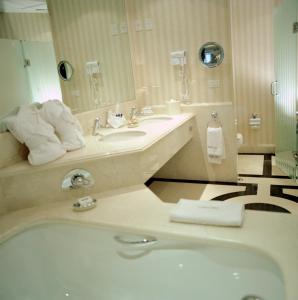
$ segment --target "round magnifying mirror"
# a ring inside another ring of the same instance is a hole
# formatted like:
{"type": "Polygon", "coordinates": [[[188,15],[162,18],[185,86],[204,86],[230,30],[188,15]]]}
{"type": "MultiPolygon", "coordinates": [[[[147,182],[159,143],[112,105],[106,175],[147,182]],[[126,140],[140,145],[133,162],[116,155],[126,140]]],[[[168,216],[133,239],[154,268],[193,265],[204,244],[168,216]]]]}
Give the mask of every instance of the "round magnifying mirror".
{"type": "Polygon", "coordinates": [[[214,42],[210,42],[206,43],[200,48],[199,53],[199,59],[204,66],[209,68],[213,68],[221,64],[224,58],[224,51],[222,47],[218,44],[214,42]]]}
{"type": "Polygon", "coordinates": [[[69,81],[71,78],[73,74],[73,68],[71,64],[67,61],[63,60],[64,61],[60,61],[58,65],[58,72],[61,79],[65,81],[69,81]]]}

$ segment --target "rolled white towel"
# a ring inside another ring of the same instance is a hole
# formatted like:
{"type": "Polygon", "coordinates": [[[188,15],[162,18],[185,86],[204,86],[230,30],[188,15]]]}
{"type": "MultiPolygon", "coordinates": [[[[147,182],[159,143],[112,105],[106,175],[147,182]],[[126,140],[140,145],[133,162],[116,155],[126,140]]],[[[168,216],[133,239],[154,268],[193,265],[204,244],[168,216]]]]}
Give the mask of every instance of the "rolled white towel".
{"type": "Polygon", "coordinates": [[[200,201],[194,200],[180,199],[175,208],[170,215],[170,220],[174,222],[189,223],[208,225],[223,226],[233,226],[238,227],[242,226],[244,217],[244,204],[221,202],[223,201],[200,201]]]}
{"type": "Polygon", "coordinates": [[[21,106],[17,114],[9,117],[5,119],[6,125],[9,130],[19,142],[26,144],[29,149],[28,159],[30,164],[35,165],[41,165],[52,161],[64,155],[66,152],[57,136],[55,135],[53,127],[42,119],[37,108],[34,106],[21,106]]]}
{"type": "Polygon", "coordinates": [[[68,151],[76,150],[85,146],[85,141],[82,128],[78,120],[72,114],[70,109],[59,100],[50,100],[44,103],[40,111],[43,119],[54,127],[65,149],[68,151]]]}

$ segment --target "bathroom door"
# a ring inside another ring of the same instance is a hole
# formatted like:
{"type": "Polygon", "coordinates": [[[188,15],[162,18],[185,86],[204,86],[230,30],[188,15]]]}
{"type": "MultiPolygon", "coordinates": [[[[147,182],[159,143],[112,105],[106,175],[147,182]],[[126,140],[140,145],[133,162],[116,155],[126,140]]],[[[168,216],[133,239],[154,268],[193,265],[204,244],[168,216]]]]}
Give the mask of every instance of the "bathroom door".
{"type": "Polygon", "coordinates": [[[277,165],[288,175],[294,179],[298,179],[297,166],[297,118],[296,114],[297,110],[297,40],[298,33],[297,12],[297,0],[279,0],[280,4],[276,6],[274,14],[274,39],[275,61],[275,69],[276,81],[273,85],[273,91],[275,102],[276,160],[277,165]]]}

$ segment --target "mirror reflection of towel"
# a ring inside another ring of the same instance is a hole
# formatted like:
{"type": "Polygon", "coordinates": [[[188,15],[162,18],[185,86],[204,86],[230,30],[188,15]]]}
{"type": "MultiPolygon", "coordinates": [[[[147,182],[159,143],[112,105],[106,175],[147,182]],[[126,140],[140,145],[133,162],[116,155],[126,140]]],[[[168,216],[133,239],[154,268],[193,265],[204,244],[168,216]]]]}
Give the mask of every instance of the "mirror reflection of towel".
{"type": "Polygon", "coordinates": [[[208,127],[207,130],[207,150],[208,162],[216,164],[221,164],[223,159],[225,159],[225,147],[223,133],[222,127],[216,128],[208,127]]]}

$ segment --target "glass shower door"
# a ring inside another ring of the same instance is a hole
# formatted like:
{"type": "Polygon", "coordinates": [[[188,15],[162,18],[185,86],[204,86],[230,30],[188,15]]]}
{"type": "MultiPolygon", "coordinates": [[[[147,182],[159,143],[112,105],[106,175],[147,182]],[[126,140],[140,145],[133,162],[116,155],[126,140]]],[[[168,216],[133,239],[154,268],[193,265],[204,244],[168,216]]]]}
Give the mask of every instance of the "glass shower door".
{"type": "Polygon", "coordinates": [[[50,99],[57,99],[62,100],[61,90],[60,85],[58,73],[57,71],[55,54],[53,44],[52,42],[44,42],[26,41],[22,41],[22,43],[24,58],[28,63],[26,68],[31,89],[32,98],[32,102],[44,102],[50,99]]]}
{"type": "Polygon", "coordinates": [[[274,23],[274,31],[275,65],[276,80],[274,88],[275,104],[276,160],[277,166],[293,179],[298,179],[297,154],[297,92],[297,38],[298,32],[297,13],[297,0],[284,0],[275,8],[274,23]]]}
{"type": "Polygon", "coordinates": [[[0,100],[0,119],[4,117],[8,114],[18,106],[23,104],[27,104],[31,103],[31,99],[32,97],[28,79],[24,66],[24,61],[22,51],[22,47],[20,41],[16,40],[0,39],[0,47],[1,51],[0,62],[0,93],[1,91],[0,100]]]}

